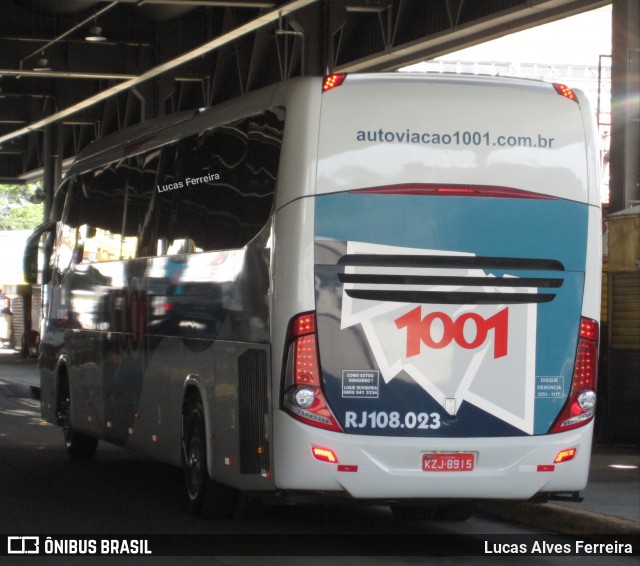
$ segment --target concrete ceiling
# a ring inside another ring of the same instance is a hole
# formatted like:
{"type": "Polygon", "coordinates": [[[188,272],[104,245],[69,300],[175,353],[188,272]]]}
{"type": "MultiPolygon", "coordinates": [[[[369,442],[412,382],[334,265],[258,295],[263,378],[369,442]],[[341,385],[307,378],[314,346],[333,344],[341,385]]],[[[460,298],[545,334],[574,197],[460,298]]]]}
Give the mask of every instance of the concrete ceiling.
{"type": "Polygon", "coordinates": [[[60,159],[69,161],[84,146],[101,136],[156,116],[209,105],[293,76],[325,73],[329,71],[363,71],[394,70],[402,66],[441,55],[500,36],[608,4],[607,0],[148,0],[3,0],[0,4],[0,182],[23,182],[42,177],[46,128],[56,133],[52,151],[60,159]],[[106,40],[98,42],[87,41],[85,37],[98,26],[106,40]]]}

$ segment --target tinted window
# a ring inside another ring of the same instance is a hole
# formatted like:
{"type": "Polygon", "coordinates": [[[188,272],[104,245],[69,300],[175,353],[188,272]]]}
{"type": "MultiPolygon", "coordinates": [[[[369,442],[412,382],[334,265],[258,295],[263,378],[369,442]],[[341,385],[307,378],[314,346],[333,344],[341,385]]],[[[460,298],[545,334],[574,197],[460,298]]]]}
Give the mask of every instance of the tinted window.
{"type": "Polygon", "coordinates": [[[256,236],[270,216],[276,182],[284,122],[284,110],[274,109],[231,123],[216,127],[166,146],[116,162],[77,177],[70,184],[64,217],[65,233],[75,241],[85,261],[103,261],[147,256],[223,249],[240,248],[256,236]]]}
{"type": "Polygon", "coordinates": [[[242,247],[256,235],[269,218],[273,202],[282,138],[284,112],[279,108],[232,123],[211,129],[186,139],[166,150],[162,181],[157,185],[161,224],[166,227],[164,236],[170,241],[185,240],[198,251],[237,248],[242,247]]]}

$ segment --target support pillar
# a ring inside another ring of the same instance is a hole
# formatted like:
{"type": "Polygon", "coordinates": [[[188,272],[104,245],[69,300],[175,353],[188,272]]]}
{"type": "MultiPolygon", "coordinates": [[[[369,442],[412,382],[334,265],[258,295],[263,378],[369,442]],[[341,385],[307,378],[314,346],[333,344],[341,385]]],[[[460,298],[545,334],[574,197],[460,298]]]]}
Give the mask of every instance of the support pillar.
{"type": "Polygon", "coordinates": [[[613,213],[640,203],[640,4],[635,0],[613,0],[612,7],[612,81],[611,90],[612,126],[610,156],[610,199],[609,212],[613,213]]]}

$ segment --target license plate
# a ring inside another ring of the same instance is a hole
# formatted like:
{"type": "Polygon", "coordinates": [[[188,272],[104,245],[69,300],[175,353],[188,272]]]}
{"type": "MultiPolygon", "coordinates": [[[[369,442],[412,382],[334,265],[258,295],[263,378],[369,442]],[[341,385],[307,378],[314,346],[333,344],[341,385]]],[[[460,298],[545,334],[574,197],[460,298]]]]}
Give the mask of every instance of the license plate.
{"type": "Polygon", "coordinates": [[[473,471],[475,466],[475,453],[422,453],[422,470],[426,472],[466,472],[473,471]]]}

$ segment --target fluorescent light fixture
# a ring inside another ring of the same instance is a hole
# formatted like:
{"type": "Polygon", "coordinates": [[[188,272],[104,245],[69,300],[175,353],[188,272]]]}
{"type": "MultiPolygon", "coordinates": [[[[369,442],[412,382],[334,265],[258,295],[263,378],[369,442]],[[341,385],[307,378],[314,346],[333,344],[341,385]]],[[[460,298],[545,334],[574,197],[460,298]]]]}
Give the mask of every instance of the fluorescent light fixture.
{"type": "Polygon", "coordinates": [[[44,56],[44,52],[41,57],[37,60],[33,68],[34,71],[42,72],[47,71],[51,71],[52,69],[49,65],[48,59],[44,56]]]}
{"type": "Polygon", "coordinates": [[[86,41],[95,42],[101,42],[106,40],[106,37],[102,33],[102,27],[95,25],[89,29],[88,35],[84,37],[86,41]]]}

